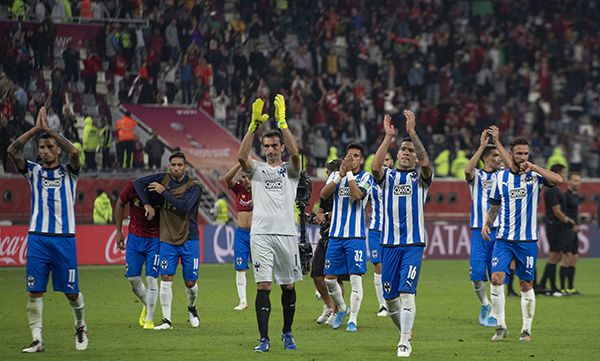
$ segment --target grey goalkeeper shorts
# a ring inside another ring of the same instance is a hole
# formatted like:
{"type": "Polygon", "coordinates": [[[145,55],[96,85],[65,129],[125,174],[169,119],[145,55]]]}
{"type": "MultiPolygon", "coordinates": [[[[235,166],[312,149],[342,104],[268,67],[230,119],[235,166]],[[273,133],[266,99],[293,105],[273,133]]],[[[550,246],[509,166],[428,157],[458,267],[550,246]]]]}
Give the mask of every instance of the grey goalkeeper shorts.
{"type": "Polygon", "coordinates": [[[251,255],[253,263],[255,280],[256,283],[265,282],[272,282],[274,274],[275,282],[279,285],[290,284],[302,280],[302,275],[299,257],[298,245],[296,236],[284,235],[278,235],[260,234],[258,235],[251,235],[250,241],[251,245],[251,255]]]}

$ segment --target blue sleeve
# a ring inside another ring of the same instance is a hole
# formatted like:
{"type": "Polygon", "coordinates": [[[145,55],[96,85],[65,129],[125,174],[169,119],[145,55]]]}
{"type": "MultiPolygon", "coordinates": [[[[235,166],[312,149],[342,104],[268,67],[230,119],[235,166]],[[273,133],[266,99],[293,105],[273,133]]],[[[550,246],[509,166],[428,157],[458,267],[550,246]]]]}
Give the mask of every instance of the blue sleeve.
{"type": "MultiPolygon", "coordinates": [[[[152,182],[161,182],[164,177],[166,173],[160,173],[146,176],[135,179],[133,183],[135,190],[143,205],[150,204],[145,188],[152,182]]],[[[165,193],[167,192],[163,192],[163,194],[165,193]]]]}
{"type": "Polygon", "coordinates": [[[188,188],[184,195],[184,197],[180,199],[176,198],[167,190],[166,190],[161,194],[165,200],[176,208],[179,212],[186,214],[191,212],[195,205],[200,195],[201,191],[200,185],[195,185],[189,188],[188,188]]]}

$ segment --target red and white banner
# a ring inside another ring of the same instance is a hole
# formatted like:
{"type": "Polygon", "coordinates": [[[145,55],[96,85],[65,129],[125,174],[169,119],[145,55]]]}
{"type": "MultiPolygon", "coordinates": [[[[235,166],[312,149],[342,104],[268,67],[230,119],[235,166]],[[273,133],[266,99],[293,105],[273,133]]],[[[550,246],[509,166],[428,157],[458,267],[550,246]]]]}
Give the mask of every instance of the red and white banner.
{"type": "Polygon", "coordinates": [[[211,119],[208,115],[201,111],[193,108],[128,105],[123,106],[132,113],[136,119],[140,121],[148,127],[157,132],[172,149],[178,147],[185,153],[188,161],[197,169],[219,170],[223,173],[237,162],[237,153],[239,149],[240,141],[211,119]]]}

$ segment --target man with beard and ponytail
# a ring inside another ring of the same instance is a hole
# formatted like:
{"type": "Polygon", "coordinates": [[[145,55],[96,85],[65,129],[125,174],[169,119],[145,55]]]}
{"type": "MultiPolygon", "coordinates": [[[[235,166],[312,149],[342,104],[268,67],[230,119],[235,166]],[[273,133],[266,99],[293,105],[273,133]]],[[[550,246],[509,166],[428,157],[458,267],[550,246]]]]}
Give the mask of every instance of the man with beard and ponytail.
{"type": "Polygon", "coordinates": [[[239,299],[239,303],[233,310],[240,311],[247,309],[246,286],[246,272],[249,268],[248,263],[250,260],[250,229],[252,221],[252,216],[253,202],[250,181],[246,175],[242,174],[240,180],[234,181],[234,177],[241,168],[241,164],[237,163],[225,174],[224,179],[228,186],[236,195],[237,223],[234,239],[234,265],[236,273],[236,286],[239,299]]]}
{"type": "Polygon", "coordinates": [[[7,152],[19,172],[26,177],[32,190],[31,214],[27,242],[27,289],[29,296],[27,307],[28,319],[34,341],[21,352],[32,353],[45,351],[42,336],[42,322],[43,296],[46,291],[49,274],[52,273],[52,282],[54,290],[64,293],[72,307],[75,320],[75,345],[77,350],[86,350],[88,343],[87,328],[84,318],[84,298],[78,287],[78,274],[75,235],[75,204],[76,186],[81,166],[78,150],[64,137],[49,127],[45,107],[41,107],[34,127],[20,136],[8,147],[7,152]],[[29,161],[24,158],[22,150],[27,142],[40,132],[38,144],[38,155],[41,160],[41,164],[29,161]],[[67,165],[60,164],[59,159],[63,150],[69,154],[69,161],[67,165]]]}
{"type": "Polygon", "coordinates": [[[515,273],[520,279],[521,297],[521,306],[523,322],[519,341],[531,341],[532,327],[536,301],[533,287],[538,251],[538,237],[537,212],[541,188],[544,184],[550,187],[561,185],[563,179],[560,175],[529,162],[530,150],[527,138],[514,138],[510,145],[510,153],[512,157],[512,162],[509,168],[498,172],[493,181],[491,193],[488,199],[491,205],[482,229],[482,237],[489,241],[492,225],[498,215],[499,221],[492,257],[492,279],[491,296],[492,310],[497,320],[497,327],[491,341],[501,341],[509,335],[505,319],[505,298],[503,286],[505,276],[510,272],[509,266],[514,257],[516,262],[515,273]]]}
{"type": "Polygon", "coordinates": [[[416,132],[415,113],[406,109],[403,114],[406,121],[406,129],[409,137],[402,140],[397,155],[398,170],[383,166],[385,156],[395,135],[395,128],[389,115],[384,116],[385,136],[376,153],[372,166],[373,175],[382,190],[383,210],[384,217],[381,237],[382,255],[382,280],[384,296],[390,317],[400,332],[400,340],[397,346],[397,357],[409,357],[412,351],[411,335],[416,313],[415,297],[427,235],[425,230],[424,207],[433,176],[433,169],[427,152],[416,132]]]}
{"type": "Polygon", "coordinates": [[[249,159],[251,147],[257,130],[268,118],[267,114],[262,114],[264,103],[259,97],[252,105],[252,119],[248,130],[241,143],[238,155],[238,160],[252,185],[253,211],[250,238],[251,249],[257,292],[255,304],[260,340],[254,352],[267,352],[271,348],[268,333],[268,326],[271,308],[270,295],[274,275],[275,281],[282,289],[281,302],[283,309],[283,326],[281,336],[285,350],[295,350],[296,346],[292,332],[292,326],[295,313],[296,299],[295,283],[303,279],[300,264],[297,231],[294,219],[295,203],[301,168],[299,152],[296,140],[288,127],[286,120],[284,96],[278,94],[275,98],[275,120],[280,131],[269,131],[263,134],[260,140],[266,163],[249,159]],[[283,162],[282,155],[287,147],[290,157],[290,162],[283,162]]]}

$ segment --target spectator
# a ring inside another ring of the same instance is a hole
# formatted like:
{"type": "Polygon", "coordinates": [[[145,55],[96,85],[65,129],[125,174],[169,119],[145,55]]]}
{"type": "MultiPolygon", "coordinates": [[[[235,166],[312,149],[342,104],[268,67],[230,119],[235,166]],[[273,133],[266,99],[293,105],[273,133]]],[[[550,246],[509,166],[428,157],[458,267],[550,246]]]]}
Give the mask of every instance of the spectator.
{"type": "Polygon", "coordinates": [[[453,177],[462,180],[466,179],[465,176],[465,167],[469,161],[464,150],[458,150],[456,158],[452,161],[451,166],[451,172],[453,177]]]}
{"type": "Polygon", "coordinates": [[[95,50],[90,50],[87,58],[83,62],[84,64],[84,68],[82,72],[82,77],[84,78],[85,86],[84,93],[89,94],[96,94],[96,86],[98,73],[101,68],[101,61],[95,50]]]}
{"type": "Polygon", "coordinates": [[[205,112],[211,116],[214,116],[215,114],[213,103],[210,96],[209,91],[205,92],[203,97],[200,102],[200,108],[204,110],[205,112]]]}
{"type": "Polygon", "coordinates": [[[176,92],[175,87],[176,76],[178,68],[178,63],[174,62],[173,58],[169,58],[166,66],[162,73],[163,73],[163,79],[165,83],[166,89],[166,95],[169,103],[173,103],[175,96],[176,92]]]}
{"type": "Polygon", "coordinates": [[[179,59],[179,50],[180,52],[179,40],[177,24],[177,19],[173,18],[168,25],[165,30],[165,35],[168,57],[169,59],[176,63],[179,59]]]}
{"type": "Polygon", "coordinates": [[[96,159],[96,154],[98,149],[99,143],[98,129],[95,125],[92,117],[89,116],[84,119],[83,138],[83,144],[82,144],[85,157],[84,170],[96,172],[97,168],[96,159]]]}
{"type": "Polygon", "coordinates": [[[227,205],[227,197],[225,193],[221,193],[216,201],[212,210],[215,222],[222,225],[226,224],[229,220],[227,205]]]}
{"type": "Polygon", "coordinates": [[[59,117],[55,112],[53,107],[49,107],[47,113],[47,118],[49,127],[53,130],[60,134],[62,134],[62,126],[61,121],[59,117]]]}
{"type": "Polygon", "coordinates": [[[102,188],[96,191],[97,195],[94,201],[93,214],[93,220],[94,224],[99,225],[112,224],[112,207],[111,202],[109,198],[102,188]]]}
{"type": "Polygon", "coordinates": [[[105,170],[111,167],[110,150],[111,145],[112,141],[112,130],[109,123],[105,117],[101,117],[101,127],[99,133],[99,146],[101,154],[102,160],[102,169],[105,170]]]}
{"type": "Polygon", "coordinates": [[[162,159],[164,152],[164,146],[162,142],[158,138],[156,133],[152,130],[150,139],[145,143],[144,150],[148,156],[148,168],[152,170],[156,169],[159,170],[162,168],[162,159]]]}
{"type": "Polygon", "coordinates": [[[137,126],[137,122],[131,117],[131,113],[129,111],[125,111],[125,115],[116,122],[116,127],[118,136],[117,143],[117,167],[122,168],[131,168],[133,164],[133,154],[135,150],[135,142],[136,138],[135,133],[135,127],[137,126]]]}
{"type": "Polygon", "coordinates": [[[214,106],[214,116],[216,121],[224,127],[227,119],[227,108],[230,104],[230,100],[223,89],[220,94],[215,98],[213,102],[214,106]]]}
{"type": "Polygon", "coordinates": [[[192,65],[189,61],[187,53],[184,57],[180,70],[181,81],[182,87],[182,98],[184,104],[192,104],[193,82],[193,76],[192,65]]]}
{"type": "Polygon", "coordinates": [[[63,52],[63,58],[65,65],[65,69],[66,81],[70,89],[72,90],[76,89],[76,85],[79,80],[79,75],[78,66],[79,56],[78,52],[74,47],[71,40],[69,42],[66,49],[63,52]]]}

